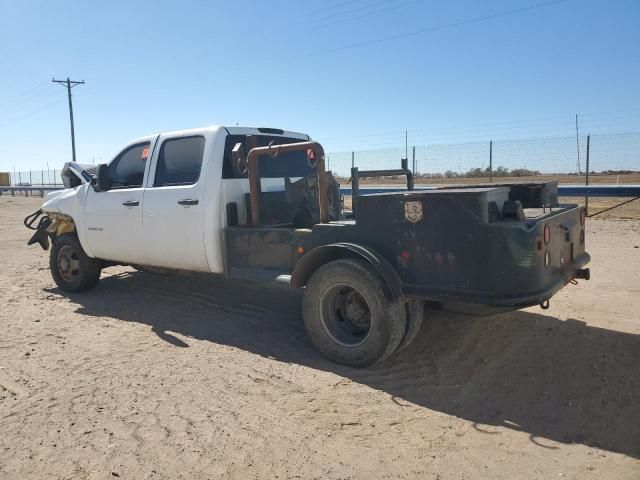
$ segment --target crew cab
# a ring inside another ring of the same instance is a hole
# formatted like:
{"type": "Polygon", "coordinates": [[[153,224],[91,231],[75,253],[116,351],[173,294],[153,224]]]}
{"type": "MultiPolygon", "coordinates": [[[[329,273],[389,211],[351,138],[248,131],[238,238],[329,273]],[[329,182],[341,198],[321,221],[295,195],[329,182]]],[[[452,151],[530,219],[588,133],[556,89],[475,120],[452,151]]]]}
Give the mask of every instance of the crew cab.
{"type": "Polygon", "coordinates": [[[41,209],[25,219],[25,225],[36,231],[28,244],[38,243],[47,250],[51,241],[50,267],[54,281],[64,291],[79,292],[96,286],[103,268],[116,264],[202,272],[259,281],[277,281],[304,290],[303,323],[314,345],[331,360],[356,367],[370,366],[408,345],[418,333],[426,311],[440,309],[483,315],[535,305],[548,306],[549,298],[570,281],[589,278],[588,255],[585,250],[585,211],[581,206],[557,204],[557,183],[507,184],[414,190],[412,174],[404,160],[399,170],[365,171],[352,170],[353,208],[345,212],[337,180],[325,169],[323,147],[305,134],[276,129],[216,126],[151,135],[131,141],[109,163],[93,167],[68,162],[63,171],[64,190],[49,194],[41,209]],[[359,195],[359,178],[407,176],[407,190],[359,195]]]}

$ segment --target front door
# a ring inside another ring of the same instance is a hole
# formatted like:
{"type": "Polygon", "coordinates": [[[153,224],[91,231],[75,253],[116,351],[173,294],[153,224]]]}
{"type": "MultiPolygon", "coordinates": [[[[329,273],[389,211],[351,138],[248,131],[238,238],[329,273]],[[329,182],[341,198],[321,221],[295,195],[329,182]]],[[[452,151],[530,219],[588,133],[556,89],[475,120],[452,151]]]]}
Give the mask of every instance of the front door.
{"type": "Polygon", "coordinates": [[[205,252],[204,237],[204,188],[205,174],[203,164],[203,158],[207,142],[205,135],[191,134],[187,136],[173,135],[164,135],[160,137],[153,157],[151,169],[152,174],[147,182],[143,210],[143,222],[146,253],[149,265],[198,271],[209,271],[205,252]]]}
{"type": "Polygon", "coordinates": [[[87,193],[84,214],[84,223],[87,229],[86,238],[91,251],[98,258],[126,263],[139,264],[146,263],[142,223],[142,214],[145,178],[148,173],[148,160],[156,137],[127,146],[108,166],[112,189],[102,192],[97,192],[90,188],[87,193]]]}

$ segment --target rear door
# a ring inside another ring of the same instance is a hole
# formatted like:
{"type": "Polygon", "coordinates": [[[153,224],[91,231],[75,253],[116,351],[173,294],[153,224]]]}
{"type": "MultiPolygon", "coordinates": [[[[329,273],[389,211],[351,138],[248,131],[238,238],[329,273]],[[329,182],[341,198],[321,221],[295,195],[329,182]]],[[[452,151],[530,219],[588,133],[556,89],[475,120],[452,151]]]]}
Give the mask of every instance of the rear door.
{"type": "Polygon", "coordinates": [[[98,192],[89,187],[84,210],[84,225],[86,225],[86,238],[89,248],[94,255],[99,258],[127,263],[142,264],[146,262],[142,222],[142,209],[145,179],[148,174],[148,159],[157,137],[140,140],[128,146],[114,158],[108,167],[112,183],[110,191],[98,192]]]}
{"type": "Polygon", "coordinates": [[[203,223],[204,219],[204,197],[205,167],[204,157],[210,135],[204,132],[200,134],[190,133],[186,135],[172,134],[160,136],[154,153],[144,198],[143,219],[146,258],[149,265],[198,271],[209,271],[205,252],[203,223]]]}

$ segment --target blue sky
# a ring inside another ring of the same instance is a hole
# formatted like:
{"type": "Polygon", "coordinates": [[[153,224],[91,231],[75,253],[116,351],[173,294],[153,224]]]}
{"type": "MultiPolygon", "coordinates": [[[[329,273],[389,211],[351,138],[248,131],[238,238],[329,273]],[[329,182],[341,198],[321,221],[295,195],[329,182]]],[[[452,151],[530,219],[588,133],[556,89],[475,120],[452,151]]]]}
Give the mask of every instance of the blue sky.
{"type": "Polygon", "coordinates": [[[78,161],[107,161],[127,140],[150,133],[213,124],[273,126],[310,133],[331,151],[402,146],[407,128],[411,145],[574,134],[574,114],[579,111],[583,130],[594,133],[640,131],[640,0],[591,1],[568,0],[526,11],[384,41],[377,40],[533,6],[543,0],[431,1],[400,0],[258,1],[58,1],[0,0],[0,170],[42,168],[46,163],[58,167],[71,158],[66,89],[50,83],[53,76],[88,82],[73,89],[78,161]],[[343,47],[372,41],[376,42],[353,48],[343,47]]]}

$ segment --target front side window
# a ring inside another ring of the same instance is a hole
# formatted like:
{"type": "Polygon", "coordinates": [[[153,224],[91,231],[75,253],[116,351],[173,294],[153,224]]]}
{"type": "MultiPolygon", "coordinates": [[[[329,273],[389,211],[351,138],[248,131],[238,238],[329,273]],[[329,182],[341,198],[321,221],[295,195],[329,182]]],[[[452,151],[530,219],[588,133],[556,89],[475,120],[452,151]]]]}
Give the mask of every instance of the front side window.
{"type": "Polygon", "coordinates": [[[171,139],[164,141],[159,152],[154,183],[154,187],[182,185],[191,185],[196,183],[200,175],[204,151],[205,141],[204,137],[198,136],[171,139]]]}
{"type": "Polygon", "coordinates": [[[149,155],[150,143],[146,142],[129,147],[125,150],[112,161],[108,168],[109,176],[111,180],[112,188],[130,188],[141,187],[143,183],[146,161],[149,155]]]}

